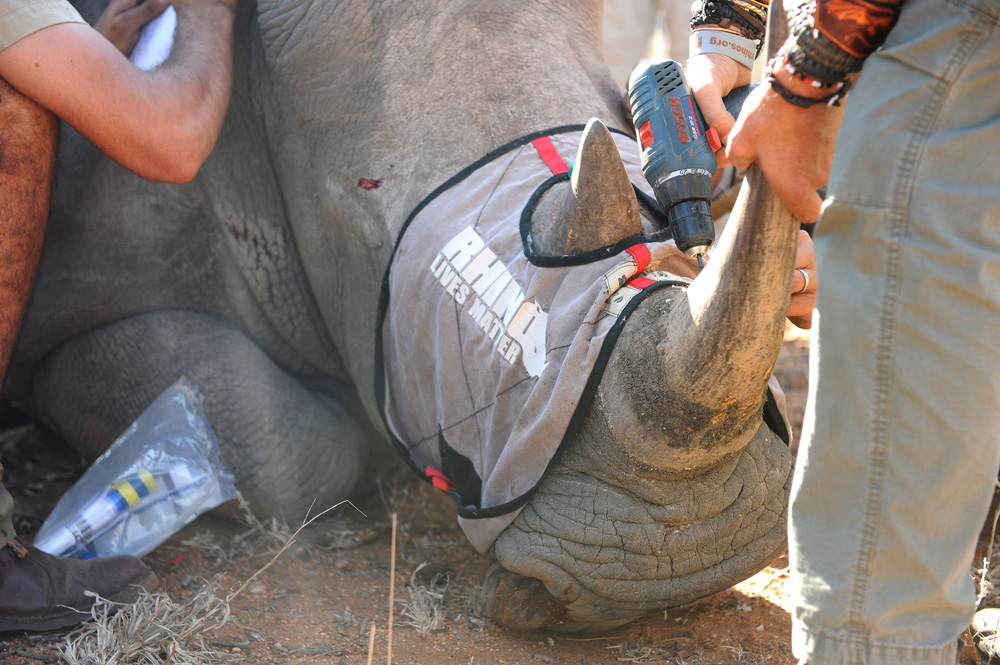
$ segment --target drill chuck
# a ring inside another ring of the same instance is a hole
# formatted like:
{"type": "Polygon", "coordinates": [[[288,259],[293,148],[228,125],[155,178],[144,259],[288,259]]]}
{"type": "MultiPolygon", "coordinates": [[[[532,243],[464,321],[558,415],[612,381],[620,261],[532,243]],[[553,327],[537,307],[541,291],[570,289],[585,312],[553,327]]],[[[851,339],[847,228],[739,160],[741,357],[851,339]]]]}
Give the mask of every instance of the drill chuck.
{"type": "Polygon", "coordinates": [[[699,168],[688,168],[668,173],[651,183],[658,203],[665,213],[671,227],[677,247],[688,256],[701,260],[715,240],[714,220],[711,213],[710,204],[712,189],[710,172],[699,168]]]}
{"type": "Polygon", "coordinates": [[[694,199],[680,202],[669,209],[667,216],[673,226],[675,238],[679,249],[689,256],[699,260],[706,255],[715,239],[715,230],[709,204],[703,200],[694,199]]]}

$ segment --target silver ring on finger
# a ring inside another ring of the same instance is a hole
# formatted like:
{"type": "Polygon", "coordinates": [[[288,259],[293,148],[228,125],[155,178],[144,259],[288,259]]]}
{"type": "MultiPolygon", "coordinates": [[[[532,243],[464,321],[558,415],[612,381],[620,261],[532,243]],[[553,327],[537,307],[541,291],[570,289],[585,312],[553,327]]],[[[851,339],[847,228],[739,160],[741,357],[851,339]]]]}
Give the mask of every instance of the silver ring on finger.
{"type": "Polygon", "coordinates": [[[799,290],[793,293],[793,295],[796,295],[804,293],[808,290],[810,283],[810,278],[808,273],[805,269],[797,268],[796,271],[800,273],[804,279],[804,283],[803,287],[799,290]]]}

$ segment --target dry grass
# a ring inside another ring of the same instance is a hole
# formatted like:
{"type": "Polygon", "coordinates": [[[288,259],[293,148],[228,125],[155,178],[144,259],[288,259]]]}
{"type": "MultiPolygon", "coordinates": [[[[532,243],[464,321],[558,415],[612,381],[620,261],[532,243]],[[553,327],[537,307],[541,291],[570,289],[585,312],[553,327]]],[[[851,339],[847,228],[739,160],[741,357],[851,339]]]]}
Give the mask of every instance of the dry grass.
{"type": "Polygon", "coordinates": [[[676,657],[674,662],[678,665],[705,665],[706,661],[703,655],[699,653],[688,657],[676,657]]]}
{"type": "Polygon", "coordinates": [[[1000,548],[996,542],[991,545],[990,557],[982,560],[979,567],[974,566],[972,572],[973,577],[976,582],[978,590],[977,607],[1000,607],[1000,588],[998,588],[997,581],[1000,577],[1000,548]]]}
{"type": "Polygon", "coordinates": [[[764,657],[738,646],[739,647],[723,647],[732,650],[730,658],[730,665],[762,665],[767,661],[764,657]]]}
{"type": "Polygon", "coordinates": [[[435,575],[428,586],[417,584],[416,577],[419,571],[429,564],[423,562],[411,574],[409,582],[404,589],[405,597],[398,600],[405,625],[415,628],[419,634],[424,635],[429,633],[442,631],[447,628],[447,624],[444,600],[447,589],[447,583],[440,585],[441,579],[439,575],[435,575]]]}
{"type": "MultiPolygon", "coordinates": [[[[987,557],[982,560],[981,567],[975,567],[980,562],[974,562],[972,574],[977,583],[978,594],[977,599],[977,608],[986,607],[1000,607],[1000,589],[994,590],[996,580],[1000,574],[1000,550],[998,546],[996,537],[1000,518],[1000,513],[994,513],[989,516],[987,523],[990,527],[990,550],[987,557]]],[[[1000,479],[998,479],[996,489],[1000,489],[1000,479]]]]}
{"type": "Polygon", "coordinates": [[[617,662],[640,663],[651,662],[655,654],[652,646],[645,642],[638,642],[636,643],[621,643],[607,647],[608,649],[615,650],[619,652],[616,658],[617,662]]]}
{"type": "MultiPolygon", "coordinates": [[[[219,650],[212,641],[231,618],[230,602],[241,593],[295,543],[299,533],[317,519],[342,504],[338,504],[311,517],[307,516],[294,532],[288,531],[283,544],[268,562],[233,591],[224,593],[219,577],[205,584],[186,602],[178,604],[167,595],[142,592],[135,604],[123,605],[98,597],[91,611],[93,621],[86,623],[68,635],[59,655],[69,665],[158,665],[169,662],[191,665],[205,665],[243,659],[242,655],[219,650]]],[[[264,524],[252,516],[246,503],[239,497],[251,523],[251,529],[236,538],[244,542],[253,537],[260,537],[266,542],[275,540],[282,531],[280,524],[264,524]]]]}
{"type": "Polygon", "coordinates": [[[231,619],[229,597],[223,593],[218,579],[205,584],[188,602],[177,604],[164,594],[151,594],[143,592],[134,604],[124,606],[99,597],[91,612],[93,619],[68,635],[59,653],[68,665],[96,665],[141,664],[158,665],[169,661],[197,665],[232,661],[241,657],[218,649],[211,644],[211,639],[231,619]]]}
{"type": "Polygon", "coordinates": [[[480,630],[491,624],[485,614],[485,596],[483,584],[467,583],[460,580],[455,584],[453,593],[458,602],[458,613],[455,619],[456,622],[461,621],[464,615],[471,627],[480,630]]]}
{"type": "Polygon", "coordinates": [[[247,530],[233,537],[227,542],[220,542],[216,534],[209,531],[200,532],[192,537],[181,541],[182,545],[203,552],[211,558],[209,565],[216,569],[230,569],[235,562],[255,558],[261,551],[273,554],[292,538],[293,530],[286,524],[274,518],[264,522],[256,517],[242,494],[237,492],[237,500],[242,511],[241,521],[247,526],[247,530]]]}

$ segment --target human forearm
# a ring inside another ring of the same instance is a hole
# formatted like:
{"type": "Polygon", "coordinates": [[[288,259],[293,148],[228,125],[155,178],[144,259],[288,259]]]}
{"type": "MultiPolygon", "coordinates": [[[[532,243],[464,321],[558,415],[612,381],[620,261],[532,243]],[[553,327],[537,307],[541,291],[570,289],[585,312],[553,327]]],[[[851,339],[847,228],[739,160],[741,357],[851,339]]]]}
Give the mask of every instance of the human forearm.
{"type": "MultiPolygon", "coordinates": [[[[696,0],[692,7],[690,54],[685,70],[689,84],[707,125],[716,130],[722,141],[726,142],[735,120],[723,101],[723,97],[736,88],[750,83],[753,61],[759,54],[763,42],[769,4],[768,0],[696,0]]],[[[729,162],[721,150],[717,155],[720,167],[729,162]]]]}
{"type": "Polygon", "coordinates": [[[158,86],[175,91],[176,96],[170,98],[169,116],[177,119],[175,130],[186,139],[181,143],[188,147],[178,159],[192,178],[211,151],[223,122],[230,97],[232,73],[232,50],[231,37],[236,1],[192,2],[179,2],[175,0],[174,5],[177,12],[177,24],[175,42],[171,55],[163,65],[150,73],[158,86]]]}
{"type": "Polygon", "coordinates": [[[52,114],[19,93],[0,79],[0,203],[0,319],[0,380],[5,373],[29,298],[44,238],[52,179],[54,171],[58,129],[57,120],[52,114]]]}
{"type": "Polygon", "coordinates": [[[843,80],[860,71],[865,59],[882,45],[896,21],[904,0],[813,0],[797,7],[789,16],[790,35],[783,49],[793,67],[804,74],[819,80],[828,81],[843,80]]]}
{"type": "Polygon", "coordinates": [[[876,3],[865,0],[814,0],[798,7],[789,22],[792,34],[769,65],[767,81],[744,106],[744,114],[734,128],[726,152],[736,166],[745,167],[755,160],[796,217],[811,223],[819,216],[821,201],[815,190],[827,182],[833,155],[833,151],[842,116],[841,102],[865,60],[884,43],[900,12],[904,0],[892,0],[876,3]]]}
{"type": "MultiPolygon", "coordinates": [[[[789,58],[797,68],[801,63],[814,68],[810,75],[820,78],[831,73],[843,78],[859,71],[864,60],[882,45],[896,21],[905,0],[811,0],[797,6],[789,15],[790,36],[785,49],[793,51],[789,58]]],[[[693,6],[692,29],[720,29],[729,31],[751,40],[759,42],[763,39],[770,0],[696,0],[693,6]]]]}
{"type": "Polygon", "coordinates": [[[132,66],[112,44],[91,28],[81,24],[61,24],[45,28],[0,51],[0,74],[21,92],[55,113],[116,161],[147,179],[180,182],[190,181],[211,150],[224,117],[230,91],[231,73],[231,38],[234,2],[201,1],[176,3],[178,14],[177,42],[171,59],[157,70],[145,73],[132,66]]]}

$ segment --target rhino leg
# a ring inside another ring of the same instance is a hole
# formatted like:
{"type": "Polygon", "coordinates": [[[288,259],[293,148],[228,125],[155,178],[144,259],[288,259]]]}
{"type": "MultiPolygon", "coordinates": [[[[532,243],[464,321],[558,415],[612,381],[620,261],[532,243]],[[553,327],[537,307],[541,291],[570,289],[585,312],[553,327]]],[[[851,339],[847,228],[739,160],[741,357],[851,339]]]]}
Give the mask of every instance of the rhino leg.
{"type": "Polygon", "coordinates": [[[72,339],[50,355],[37,372],[32,395],[43,419],[90,460],[98,455],[167,387],[183,375],[196,384],[203,395],[206,414],[219,440],[222,461],[235,477],[237,486],[259,518],[277,517],[290,522],[301,520],[315,499],[317,508],[326,507],[368,488],[364,485],[378,474],[371,466],[377,459],[390,459],[395,456],[371,454],[378,446],[351,391],[312,391],[273,362],[235,326],[216,316],[186,311],[166,311],[126,319],[72,339]]]}

